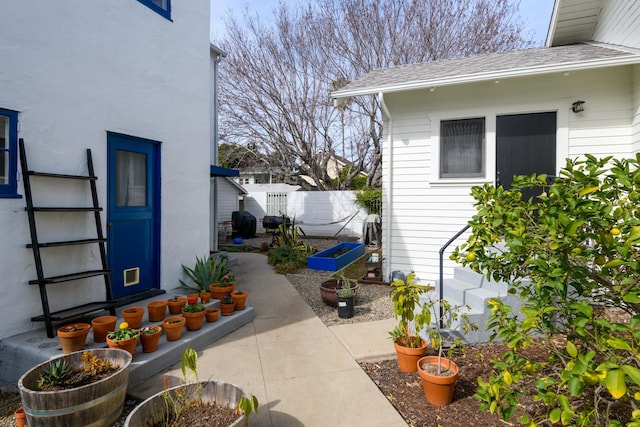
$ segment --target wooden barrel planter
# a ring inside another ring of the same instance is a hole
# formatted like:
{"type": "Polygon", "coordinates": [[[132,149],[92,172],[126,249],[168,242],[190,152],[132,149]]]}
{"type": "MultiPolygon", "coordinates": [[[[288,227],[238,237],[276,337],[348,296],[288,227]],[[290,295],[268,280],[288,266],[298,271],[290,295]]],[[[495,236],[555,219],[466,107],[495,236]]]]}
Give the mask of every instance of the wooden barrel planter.
{"type": "MultiPolygon", "coordinates": [[[[175,394],[176,389],[180,389],[184,386],[176,386],[164,391],[160,392],[148,398],[133,409],[126,418],[124,426],[129,427],[147,426],[154,425],[164,418],[167,410],[164,394],[168,392],[175,394]]],[[[235,409],[243,396],[249,397],[241,388],[236,385],[230,383],[214,381],[200,382],[202,389],[201,401],[206,404],[215,403],[222,406],[226,406],[235,409]]],[[[248,423],[248,416],[241,415],[228,426],[237,427],[246,427],[248,423]]],[[[190,383],[185,385],[186,389],[180,392],[188,396],[193,395],[197,390],[198,383],[190,383]]]]}
{"type": "Polygon", "coordinates": [[[78,368],[84,365],[80,357],[85,351],[79,351],[55,358],[37,365],[26,373],[19,379],[18,383],[22,404],[29,426],[34,427],[62,426],[69,427],[81,426],[106,427],[110,426],[117,421],[123,411],[132,356],[127,351],[116,349],[94,349],[89,351],[94,353],[101,359],[107,360],[120,367],[112,375],[90,384],[79,387],[56,391],[37,391],[37,384],[41,371],[51,362],[64,358],[72,368],[78,368]]]}

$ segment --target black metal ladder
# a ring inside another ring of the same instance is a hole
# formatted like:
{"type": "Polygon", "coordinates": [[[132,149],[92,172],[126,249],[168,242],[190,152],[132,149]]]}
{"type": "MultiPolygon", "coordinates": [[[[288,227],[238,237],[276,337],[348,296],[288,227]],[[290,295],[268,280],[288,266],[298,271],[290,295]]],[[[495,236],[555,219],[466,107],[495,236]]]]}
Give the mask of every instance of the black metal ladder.
{"type": "Polygon", "coordinates": [[[25,196],[31,239],[31,243],[26,245],[33,250],[37,279],[28,281],[30,285],[38,285],[42,303],[43,315],[32,317],[31,321],[44,321],[48,338],[54,338],[53,323],[65,321],[103,310],[108,310],[114,316],[116,303],[113,299],[110,278],[111,271],[108,267],[105,247],[106,239],[103,234],[101,216],[102,209],[99,205],[97,193],[96,181],[90,148],[86,150],[88,175],[72,175],[33,171],[28,169],[24,142],[22,137],[19,141],[19,149],[25,196]],[[31,177],[42,177],[46,179],[79,180],[89,182],[92,198],[92,206],[76,207],[34,206],[32,190],[31,177]],[[40,242],[38,238],[36,214],[43,212],[93,213],[95,221],[96,235],[83,239],[63,241],[40,242]],[[78,271],[58,276],[46,276],[43,267],[43,261],[41,249],[94,244],[98,244],[100,253],[101,265],[95,269],[78,271]],[[87,303],[55,312],[50,311],[47,286],[101,275],[104,279],[106,300],[87,303]]]}

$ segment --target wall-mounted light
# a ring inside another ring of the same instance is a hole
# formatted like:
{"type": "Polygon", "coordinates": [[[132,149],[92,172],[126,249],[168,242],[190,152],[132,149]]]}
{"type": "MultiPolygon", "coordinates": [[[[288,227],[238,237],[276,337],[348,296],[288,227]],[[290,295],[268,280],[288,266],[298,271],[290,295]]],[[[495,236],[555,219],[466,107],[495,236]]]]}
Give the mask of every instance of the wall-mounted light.
{"type": "Polygon", "coordinates": [[[572,110],[574,113],[578,113],[584,111],[584,107],[585,101],[579,100],[573,103],[572,104],[572,110]]]}

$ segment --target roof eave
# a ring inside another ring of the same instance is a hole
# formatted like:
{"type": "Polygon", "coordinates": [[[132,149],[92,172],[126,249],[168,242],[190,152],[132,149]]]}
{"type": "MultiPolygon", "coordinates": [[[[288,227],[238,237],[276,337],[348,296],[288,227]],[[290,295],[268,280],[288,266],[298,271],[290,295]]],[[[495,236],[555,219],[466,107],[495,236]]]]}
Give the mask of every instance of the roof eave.
{"type": "Polygon", "coordinates": [[[624,57],[575,62],[507,70],[501,71],[456,76],[431,80],[405,82],[400,84],[365,88],[353,90],[337,91],[331,94],[334,103],[340,103],[344,100],[355,96],[372,95],[382,92],[386,93],[435,88],[468,83],[497,80],[518,77],[539,75],[609,67],[634,64],[640,63],[640,55],[629,55],[624,57]]]}

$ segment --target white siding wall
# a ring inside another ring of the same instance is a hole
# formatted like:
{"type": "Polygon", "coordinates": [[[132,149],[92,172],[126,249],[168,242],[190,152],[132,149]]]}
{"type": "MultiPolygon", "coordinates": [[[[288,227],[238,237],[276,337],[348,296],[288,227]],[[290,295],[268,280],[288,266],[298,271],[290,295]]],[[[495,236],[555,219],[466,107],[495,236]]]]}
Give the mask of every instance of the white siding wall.
{"type": "MultiPolygon", "coordinates": [[[[391,271],[416,272],[421,281],[432,282],[438,278],[439,249],[457,232],[463,227],[475,212],[470,192],[471,186],[494,181],[495,171],[495,119],[498,115],[556,111],[558,121],[557,144],[557,168],[561,169],[567,156],[573,157],[585,154],[627,156],[631,149],[631,66],[607,70],[574,72],[569,75],[555,74],[465,85],[406,93],[385,94],[384,99],[390,111],[391,119],[385,117],[385,135],[383,155],[383,230],[384,272],[386,279],[391,271]],[[487,142],[486,165],[487,175],[485,179],[452,182],[437,181],[437,152],[433,146],[438,140],[431,135],[438,133],[440,120],[462,118],[467,117],[486,117],[487,142]],[[578,114],[570,112],[571,103],[579,99],[586,101],[585,112],[578,114]]],[[[464,235],[453,244],[445,254],[446,275],[450,275],[453,264],[448,258],[451,249],[464,241],[464,235]]]]}
{"type": "Polygon", "coordinates": [[[636,0],[610,0],[605,1],[595,30],[593,39],[601,42],[629,47],[640,48],[640,33],[638,30],[638,22],[640,22],[640,3],[636,0]]]}
{"type": "Polygon", "coordinates": [[[632,132],[632,137],[633,145],[632,152],[636,153],[640,152],[640,65],[635,65],[633,68],[633,87],[632,91],[633,95],[632,106],[632,115],[633,119],[632,132]]]}
{"type": "MultiPolygon", "coordinates": [[[[209,210],[209,102],[210,86],[209,63],[209,6],[206,1],[173,2],[172,23],[137,1],[99,2],[76,0],[57,2],[41,0],[32,2],[4,2],[0,16],[0,107],[19,111],[20,136],[26,140],[30,169],[67,173],[86,173],[85,148],[92,148],[98,182],[100,203],[106,205],[106,132],[111,131],[161,141],[161,212],[161,287],[174,288],[181,273],[179,264],[191,262],[194,255],[208,252],[209,210]]],[[[44,325],[29,320],[42,312],[37,286],[27,284],[35,275],[32,251],[24,246],[30,240],[24,199],[0,199],[0,223],[2,227],[0,250],[1,292],[0,311],[20,314],[6,319],[0,329],[0,338],[44,325]]],[[[81,282],[57,284],[50,294],[50,305],[53,310],[104,298],[104,285],[87,286],[81,282]]],[[[73,182],[61,186],[43,188],[41,203],[77,205],[86,199],[86,186],[81,192],[73,182]]],[[[87,230],[95,230],[90,221],[71,222],[68,217],[54,216],[49,219],[56,227],[49,234],[70,237],[70,233],[86,236],[87,230]]],[[[69,248],[58,268],[62,270],[71,263],[82,262],[80,248],[69,248]]],[[[99,262],[95,251],[87,262],[99,262]]],[[[22,181],[18,191],[23,194],[22,181]]]]}
{"type": "Polygon", "coordinates": [[[218,210],[218,221],[231,221],[232,211],[239,211],[239,198],[238,189],[225,178],[217,178],[218,182],[218,198],[217,202],[218,210]]]}

